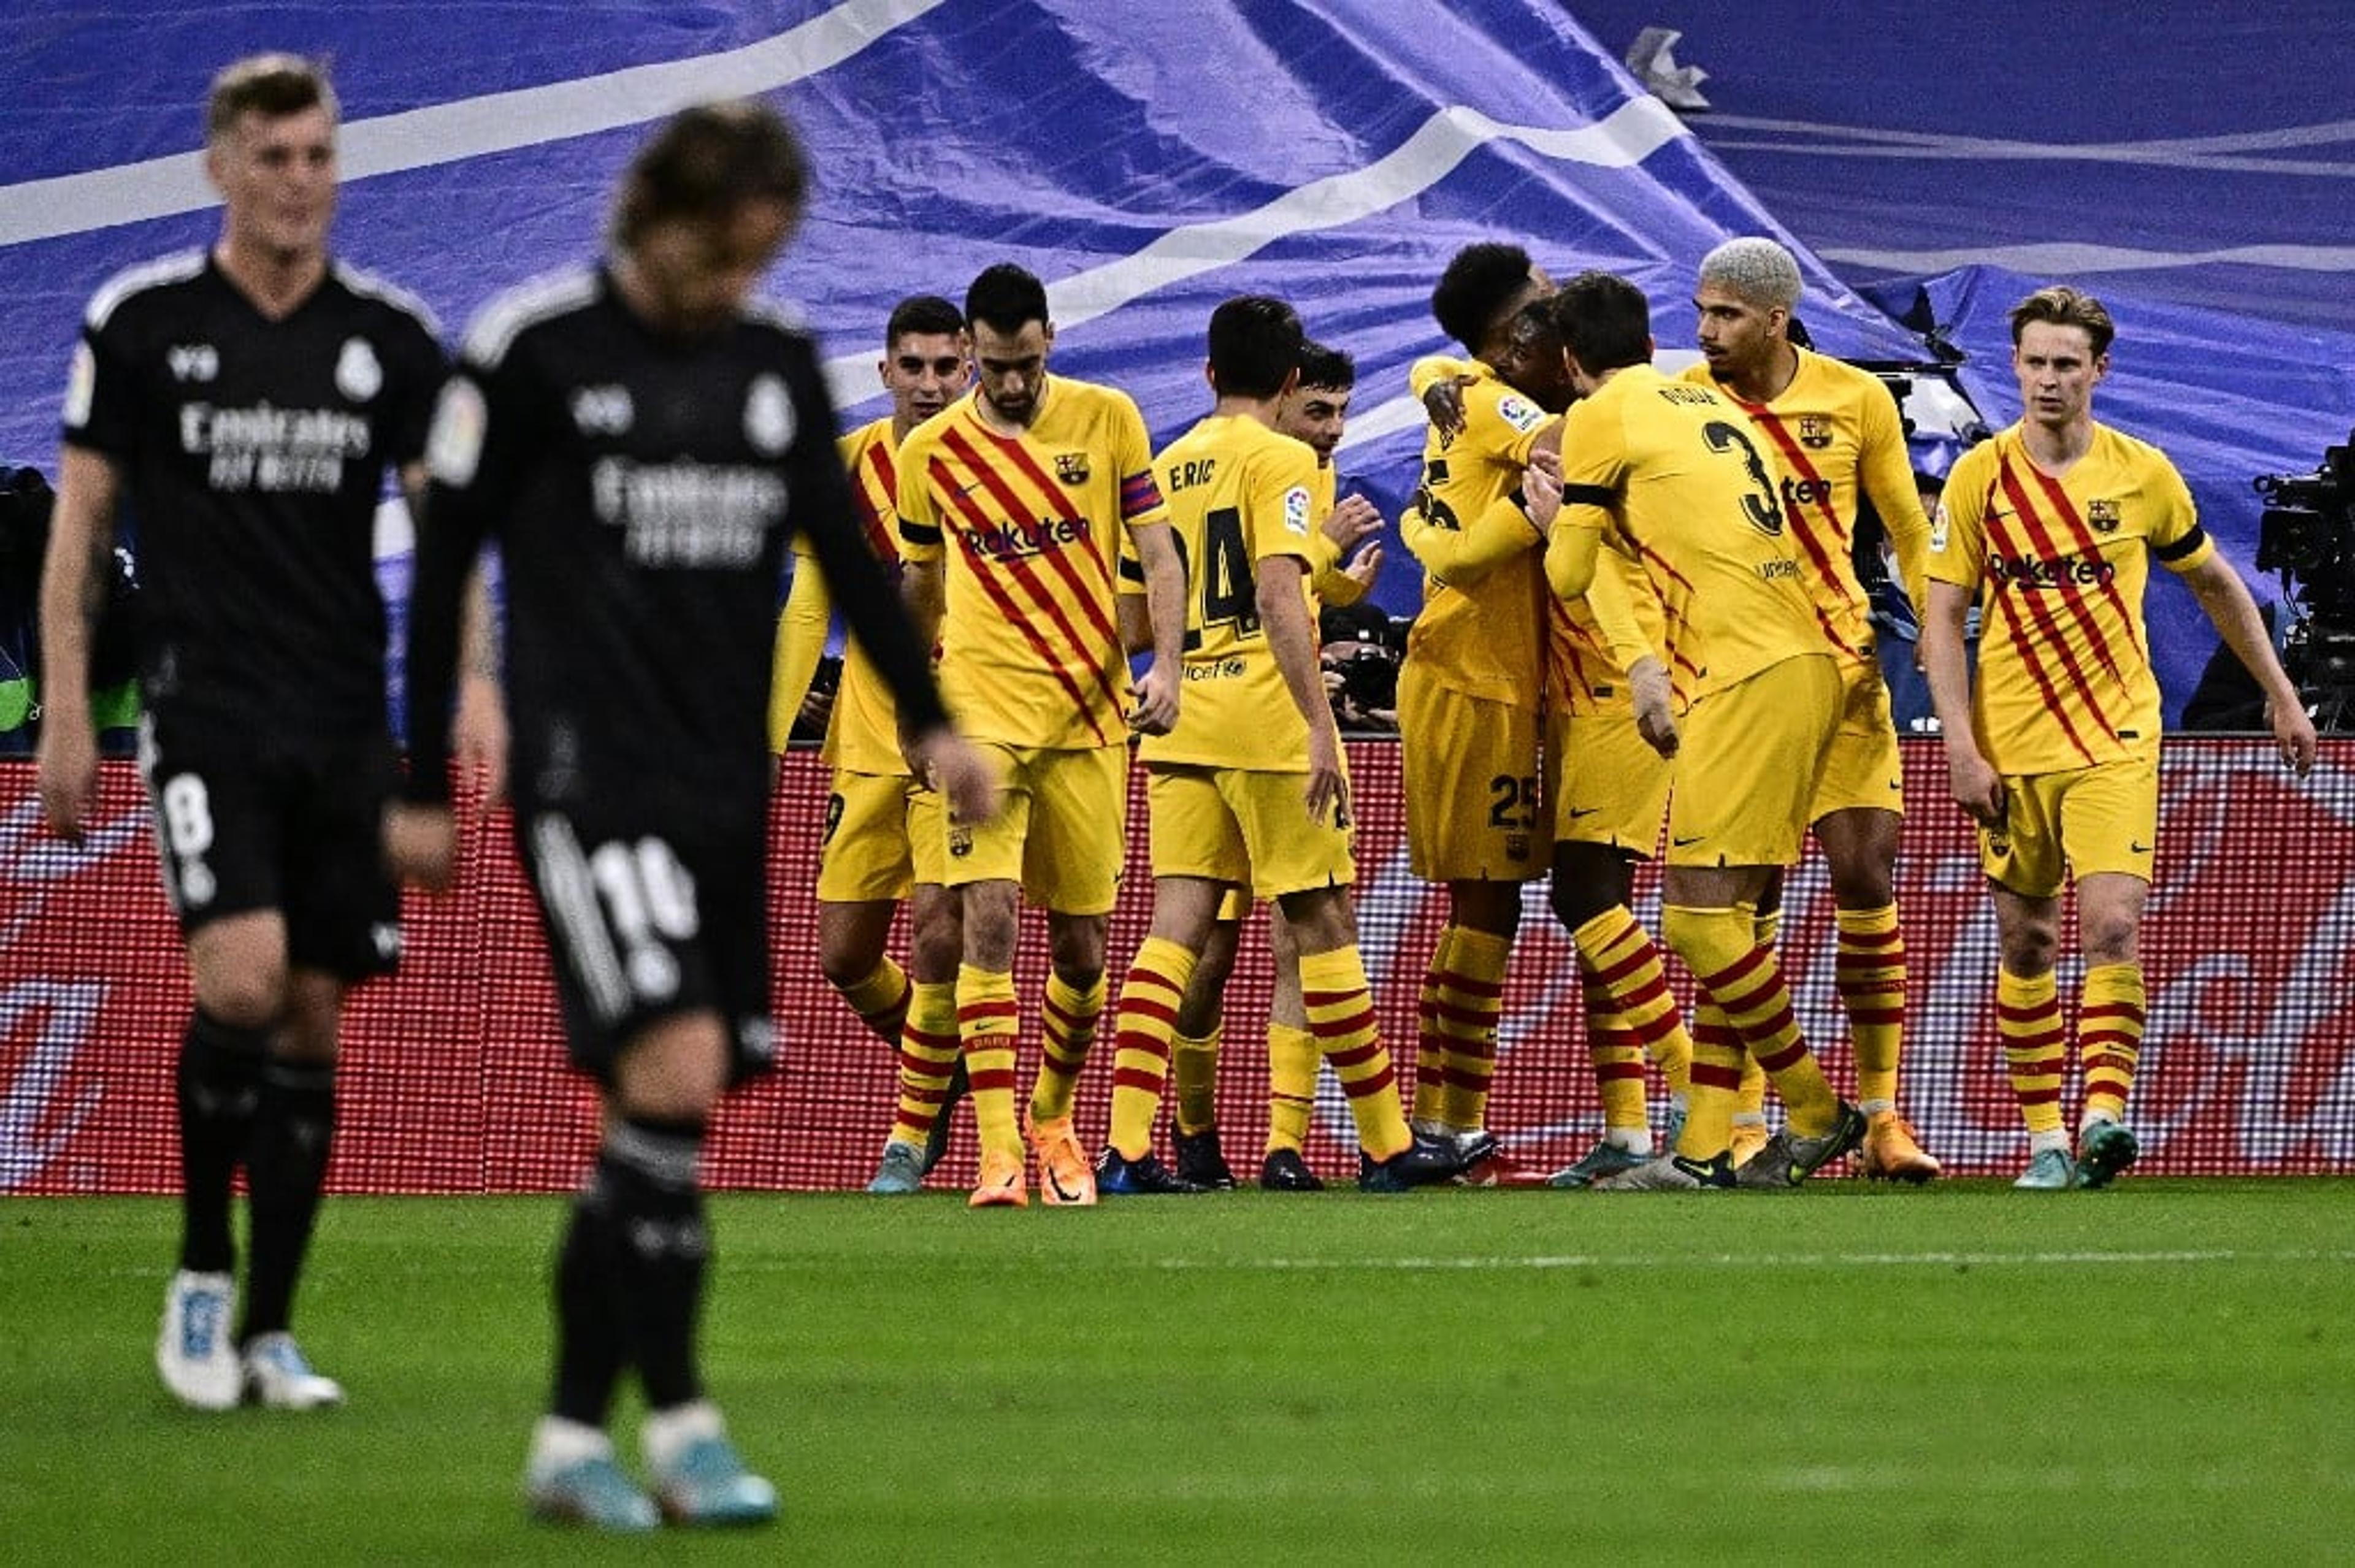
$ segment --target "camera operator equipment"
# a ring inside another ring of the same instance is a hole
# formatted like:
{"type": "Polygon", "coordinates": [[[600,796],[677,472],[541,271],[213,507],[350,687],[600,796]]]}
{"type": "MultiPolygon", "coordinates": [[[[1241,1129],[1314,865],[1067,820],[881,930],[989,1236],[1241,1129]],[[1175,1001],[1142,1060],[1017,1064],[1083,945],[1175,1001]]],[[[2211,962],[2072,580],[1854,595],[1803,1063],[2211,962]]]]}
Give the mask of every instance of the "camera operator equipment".
{"type": "Polygon", "coordinates": [[[2284,644],[2284,666],[2306,700],[2318,730],[2327,733],[2355,733],[2355,431],[2347,444],[2329,446],[2319,466],[2309,474],[2261,475],[2253,482],[2265,502],[2260,523],[2257,569],[2278,572],[2294,617],[2284,644]]]}

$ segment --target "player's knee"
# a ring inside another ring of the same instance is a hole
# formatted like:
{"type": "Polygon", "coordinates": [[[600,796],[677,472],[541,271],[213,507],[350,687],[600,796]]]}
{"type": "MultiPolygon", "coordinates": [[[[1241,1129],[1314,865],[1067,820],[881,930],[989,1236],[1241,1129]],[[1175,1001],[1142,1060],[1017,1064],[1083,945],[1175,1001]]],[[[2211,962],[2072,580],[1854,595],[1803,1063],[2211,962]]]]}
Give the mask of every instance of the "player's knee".
{"type": "Polygon", "coordinates": [[[280,1023],[287,1011],[284,965],[260,964],[241,967],[218,964],[198,965],[192,979],[195,1000],[200,1009],[225,1023],[240,1029],[271,1029],[280,1023]]]}
{"type": "Polygon", "coordinates": [[[1557,875],[1549,886],[1549,901],[1552,913],[1564,929],[1573,932],[1622,902],[1616,884],[1605,885],[1582,877],[1564,877],[1557,875]]]}
{"type": "Polygon", "coordinates": [[[708,1117],[726,1086],[730,1071],[726,1028],[715,1014],[699,1012],[662,1019],[642,1030],[624,1046],[614,1066],[613,1096],[616,1107],[624,1116],[681,1121],[708,1117]]]}
{"type": "Polygon", "coordinates": [[[1744,911],[1737,908],[1702,908],[1672,904],[1663,907],[1662,933],[1671,949],[1696,976],[1715,975],[1735,965],[1747,955],[1755,944],[1752,923],[1744,911]]]}
{"type": "Polygon", "coordinates": [[[2052,969],[2058,956],[2058,932],[2056,927],[2041,922],[2002,931],[1999,942],[2002,967],[2009,973],[2025,978],[2040,976],[2052,969]]]}
{"type": "Polygon", "coordinates": [[[2088,966],[2135,963],[2138,958],[2138,920],[2130,915],[2113,912],[2094,912],[2080,909],[2081,940],[2088,966]]]}

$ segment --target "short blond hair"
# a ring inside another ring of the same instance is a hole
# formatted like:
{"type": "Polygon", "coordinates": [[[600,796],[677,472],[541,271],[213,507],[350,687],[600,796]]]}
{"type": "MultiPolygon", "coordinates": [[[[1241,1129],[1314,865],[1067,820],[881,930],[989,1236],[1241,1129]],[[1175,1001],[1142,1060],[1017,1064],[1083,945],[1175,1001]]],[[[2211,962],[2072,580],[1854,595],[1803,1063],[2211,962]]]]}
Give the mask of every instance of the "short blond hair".
{"type": "Polygon", "coordinates": [[[275,52],[245,57],[223,68],[212,80],[207,104],[206,131],[208,142],[224,136],[249,112],[274,120],[316,108],[324,108],[332,122],[339,117],[338,105],[325,63],[293,54],[275,52]]]}

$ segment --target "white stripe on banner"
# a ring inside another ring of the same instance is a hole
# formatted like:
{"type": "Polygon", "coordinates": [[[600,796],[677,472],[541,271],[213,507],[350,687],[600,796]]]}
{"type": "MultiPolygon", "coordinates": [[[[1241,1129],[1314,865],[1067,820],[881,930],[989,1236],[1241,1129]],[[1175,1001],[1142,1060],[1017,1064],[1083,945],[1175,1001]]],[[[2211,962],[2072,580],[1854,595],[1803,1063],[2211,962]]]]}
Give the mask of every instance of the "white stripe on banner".
{"type": "MultiPolygon", "coordinates": [[[[489,95],[346,123],[340,137],[343,176],[348,180],[444,164],[650,122],[697,101],[764,92],[831,69],[894,29],[937,8],[945,0],[848,0],[772,38],[736,49],[489,95]]],[[[201,151],[0,187],[0,246],[206,208],[217,200],[203,174],[201,151]]]]}
{"type": "Polygon", "coordinates": [[[1916,251],[1827,247],[1816,252],[1827,261],[1872,267],[1904,273],[1935,273],[1975,264],[1990,264],[2025,274],[2068,276],[2081,273],[2130,272],[2227,263],[2324,272],[2355,271],[2355,246],[2325,246],[2279,243],[2239,246],[2202,251],[2169,251],[2085,242],[2050,241],[1916,251]]]}
{"type": "MultiPolygon", "coordinates": [[[[1085,323],[1175,283],[1235,264],[1276,240],[1353,223],[1388,210],[1441,180],[1474,152],[1496,141],[1513,141],[1550,160],[1614,169],[1636,167],[1662,145],[1690,134],[1673,112],[1647,95],[1630,101],[1600,122],[1571,129],[1504,123],[1465,105],[1451,105],[1437,111],[1400,147],[1361,168],[1306,183],[1247,213],[1171,229],[1134,254],[1057,281],[1049,289],[1050,309],[1059,329],[1085,323]]],[[[872,348],[829,359],[825,368],[838,405],[846,409],[883,396],[875,387],[872,348]]]]}
{"type": "Polygon", "coordinates": [[[2355,143],[2355,120],[2208,137],[2085,144],[2050,143],[1717,114],[1710,114],[1706,143],[1712,147],[1782,152],[1800,155],[1947,160],[2114,163],[2212,171],[2343,178],[2355,177],[2355,164],[2346,160],[2300,160],[2241,155],[2253,152],[2355,143]],[[1729,129],[1819,140],[1742,141],[1716,134],[1729,129]]]}

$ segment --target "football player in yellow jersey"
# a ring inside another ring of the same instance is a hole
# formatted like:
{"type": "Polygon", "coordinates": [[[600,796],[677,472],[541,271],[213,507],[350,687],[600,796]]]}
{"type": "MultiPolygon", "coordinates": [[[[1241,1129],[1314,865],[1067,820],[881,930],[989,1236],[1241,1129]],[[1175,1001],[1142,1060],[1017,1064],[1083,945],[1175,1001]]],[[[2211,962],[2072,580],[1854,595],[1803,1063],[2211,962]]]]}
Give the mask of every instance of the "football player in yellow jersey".
{"type": "Polygon", "coordinates": [[[1412,1117],[1418,1131],[1455,1137],[1473,1163],[1494,1152],[1484,1125],[1507,963],[1518,928],[1522,885],[1542,873],[1540,717],[1545,608],[1541,530],[1520,510],[1491,507],[1502,496],[1520,495],[1524,472],[1558,421],[1506,383],[1496,369],[1508,352],[1513,319],[1524,305],[1550,293],[1550,283],[1519,246],[1488,242],[1466,247],[1453,258],[1431,296],[1434,319],[1479,362],[1465,392],[1465,425],[1459,434],[1429,433],[1418,497],[1401,522],[1401,538],[1426,571],[1423,603],[1411,632],[1399,685],[1399,713],[1411,869],[1448,888],[1448,918],[1427,966],[1419,998],[1420,1032],[1412,1117]]]}
{"type": "Polygon", "coordinates": [[[1729,1039],[1721,1045],[1694,1035],[1690,1111],[1674,1152],[1594,1184],[1622,1189],[1732,1187],[1731,1116],[1743,1050],[1764,1064],[1789,1108],[1789,1125],[1757,1159],[1793,1184],[1856,1146],[1866,1127],[1860,1113],[1835,1095],[1800,1035],[1775,952],[1756,942],[1755,901],[1800,848],[1817,773],[1838,718],[1841,677],[1799,573],[1770,452],[1734,403],[1710,388],[1667,379],[1654,368],[1646,300],[1625,279],[1591,272],[1571,281],[1555,298],[1554,315],[1579,400],[1563,421],[1561,509],[1550,528],[1547,576],[1563,598],[1587,592],[1604,541],[1641,561],[1665,612],[1663,652],[1683,717],[1662,712],[1657,689],[1642,693],[1641,722],[1677,758],[1680,783],[1670,806],[1663,928],[1696,978],[1703,1008],[1721,1015],[1729,1039]]]}
{"type": "MultiPolygon", "coordinates": [[[[884,1195],[914,1193],[946,1146],[950,1112],[965,1087],[956,1029],[954,986],[961,943],[956,904],[942,885],[945,850],[937,795],[908,774],[889,691],[856,644],[847,650],[822,753],[834,768],[816,891],[820,971],[880,1040],[900,1049],[898,1105],[880,1163],[867,1190],[884,1195]],[[885,953],[891,923],[903,898],[910,909],[909,964],[905,972],[885,953]]],[[[934,294],[902,299],[890,315],[878,376],[892,401],[891,412],[841,438],[839,443],[866,537],[886,564],[899,563],[897,458],[904,437],[963,390],[971,375],[964,316],[954,304],[934,294]]],[[[772,749],[782,752],[822,655],[832,613],[827,590],[807,541],[795,539],[796,566],[777,635],[769,714],[772,749]]]]}
{"type": "Polygon", "coordinates": [[[1098,1173],[1099,1191],[1124,1195],[1200,1190],[1169,1172],[1153,1152],[1153,1132],[1179,1004],[1230,889],[1241,886],[1277,903],[1293,932],[1306,1027],[1349,1098],[1363,1153],[1359,1186],[1391,1192],[1454,1176],[1462,1167],[1452,1142],[1412,1136],[1404,1118],[1356,942],[1346,769],[1316,653],[1306,581],[1317,462],[1309,448],[1271,428],[1280,399],[1299,376],[1301,323],[1288,304],[1261,295],[1223,302],[1209,320],[1207,374],[1217,400],[1212,413],[1162,453],[1155,464],[1188,574],[1184,712],[1170,732],[1145,739],[1155,892],[1150,931],[1135,955],[1120,993],[1111,1131],[1098,1173]]]}
{"type": "MultiPolygon", "coordinates": [[[[1902,769],[1890,703],[1871,637],[1869,598],[1858,581],[1851,556],[1859,506],[1868,498],[1885,524],[1908,595],[1918,605],[1923,594],[1928,530],[1894,398],[1877,377],[1791,343],[1788,328],[1803,287],[1797,261],[1771,238],[1743,237],[1723,242],[1702,258],[1694,301],[1703,362],[1685,373],[1732,397],[1772,449],[1780,467],[1784,512],[1809,589],[1842,665],[1844,708],[1811,812],[1811,829],[1827,859],[1838,930],[1835,981],[1849,1021],[1857,1062],[1857,1103],[1869,1120],[1861,1160],[1868,1178],[1924,1183],[1940,1171],[1898,1109],[1898,1066],[1905,1015],[1906,965],[1893,882],[1902,810],[1902,769]]],[[[1737,1165],[1765,1143],[1762,1072],[1746,1068],[1734,1149],[1737,1165]]],[[[1780,922],[1780,873],[1759,906],[1769,931],[1780,922]]]]}
{"type": "Polygon", "coordinates": [[[2107,371],[2115,323],[2098,300],[2062,285],[2034,292],[2009,314],[2022,419],[1963,455],[1949,475],[1931,537],[1930,601],[1921,637],[1934,699],[1943,725],[1954,797],[1977,821],[2000,944],[1998,1029],[2030,1138],[2030,1164],[2014,1185],[2030,1189],[2105,1187],[2137,1157],[2138,1143],[2123,1118],[2136,1072],[2147,1006],[2137,945],[2157,834],[2160,696],[2148,656],[2141,607],[2151,556],[2179,574],[2267,697],[2269,720],[2284,760],[2302,777],[2316,757],[2316,731],[2275,653],[2249,592],[2199,525],[2189,491],[2165,454],[2093,419],[2092,392],[2107,371]],[[2077,1036],[2085,1089],[2073,1157],[2061,1107],[2066,1040],[2054,976],[2062,891],[2073,880],[2085,968],[2077,1036]],[[1977,683],[1964,659],[1964,617],[1975,598],[1983,609],[1977,683]]]}
{"type": "MultiPolygon", "coordinates": [[[[1376,579],[1384,557],[1380,511],[1360,493],[1336,500],[1339,475],[1333,457],[1343,437],[1356,382],[1355,360],[1346,351],[1312,341],[1303,341],[1298,381],[1278,400],[1273,428],[1306,444],[1317,455],[1311,514],[1321,520],[1306,542],[1311,592],[1319,605],[1348,605],[1359,602],[1376,579]]],[[[1252,901],[1242,890],[1231,890],[1201,951],[1178,1014],[1169,1070],[1175,1088],[1173,1135],[1178,1176],[1207,1189],[1231,1188],[1235,1182],[1220,1145],[1214,1098],[1225,987],[1231,974],[1241,926],[1252,901]]],[[[1269,1023],[1269,1126],[1258,1185],[1270,1190],[1317,1190],[1324,1185],[1305,1162],[1304,1148],[1316,1093],[1319,1058],[1301,1000],[1295,939],[1279,907],[1268,925],[1274,966],[1274,991],[1269,1023]]]]}
{"type": "MultiPolygon", "coordinates": [[[[1665,822],[1673,765],[1638,722],[1637,688],[1649,693],[1648,713],[1666,723],[1668,678],[1660,655],[1664,613],[1641,570],[1614,552],[1604,555],[1584,596],[1551,603],[1547,624],[1544,731],[1544,792],[1550,816],[1550,905],[1578,950],[1589,1051],[1604,1120],[1603,1136],[1581,1158],[1546,1178],[1549,1186],[1573,1189],[1645,1163],[1654,1156],[1644,1070],[1646,1057],[1660,1066],[1670,1094],[1666,1139],[1672,1144],[1680,1131],[1688,1099],[1692,1047],[1657,945],[1632,913],[1634,861],[1656,854],[1665,822]]],[[[1539,300],[1517,314],[1507,355],[1497,368],[1508,383],[1548,412],[1561,412],[1574,400],[1550,300],[1539,300]]],[[[1411,372],[1436,430],[1461,431],[1465,367],[1453,360],[1425,360],[1411,372]]],[[[1492,502],[1487,525],[1508,533],[1529,512],[1558,506],[1559,476],[1540,463],[1524,478],[1522,496],[1492,502]]]]}
{"type": "Polygon", "coordinates": [[[1021,267],[1001,262],[976,277],[964,300],[979,386],[910,434],[899,455],[904,587],[922,627],[938,629],[943,694],[967,734],[996,758],[1007,790],[1006,810],[986,825],[948,824],[946,883],[959,893],[964,939],[957,985],[958,1026],[983,1151],[975,1206],[1027,1204],[1023,1143],[1029,1142],[1048,1204],[1094,1202],[1093,1169],[1071,1126],[1072,1090],[1103,1010],[1104,935],[1124,859],[1127,731],[1165,733],[1178,717],[1185,581],[1156,480],[1143,417],[1124,393],[1047,373],[1053,334],[1044,285],[1021,267]],[[1023,1126],[1015,1115],[1017,1004],[1012,974],[1021,894],[1046,910],[1053,952],[1042,1008],[1043,1054],[1023,1126]],[[1150,667],[1132,683],[1117,624],[1115,574],[1124,546],[1141,561],[1155,649],[1150,667]]]}

